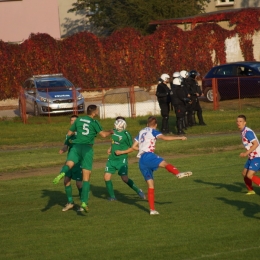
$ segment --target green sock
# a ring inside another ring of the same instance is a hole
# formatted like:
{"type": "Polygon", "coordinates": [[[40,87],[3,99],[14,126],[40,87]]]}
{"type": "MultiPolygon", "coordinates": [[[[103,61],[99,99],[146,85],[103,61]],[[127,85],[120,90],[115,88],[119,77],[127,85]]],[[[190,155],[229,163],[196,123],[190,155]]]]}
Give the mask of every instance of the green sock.
{"type": "Polygon", "coordinates": [[[65,186],[65,192],[67,197],[67,201],[70,203],[75,203],[73,202],[72,193],[72,188],[70,184],[69,186],[65,186]]]}
{"type": "Polygon", "coordinates": [[[90,189],[90,185],[89,181],[83,181],[82,192],[81,201],[85,203],[87,206],[88,204],[89,195],[90,189]]]}
{"type": "Polygon", "coordinates": [[[110,197],[113,198],[115,198],[115,196],[113,188],[113,184],[111,180],[107,181],[105,181],[106,188],[108,192],[110,197]]]}
{"type": "Polygon", "coordinates": [[[127,185],[131,188],[138,194],[140,190],[131,179],[128,179],[127,185]]]}
{"type": "Polygon", "coordinates": [[[70,170],[69,166],[65,165],[64,165],[61,170],[60,173],[66,173],[70,170]]]}
{"type": "Polygon", "coordinates": [[[79,195],[81,202],[82,200],[82,188],[78,188],[79,195]]]}

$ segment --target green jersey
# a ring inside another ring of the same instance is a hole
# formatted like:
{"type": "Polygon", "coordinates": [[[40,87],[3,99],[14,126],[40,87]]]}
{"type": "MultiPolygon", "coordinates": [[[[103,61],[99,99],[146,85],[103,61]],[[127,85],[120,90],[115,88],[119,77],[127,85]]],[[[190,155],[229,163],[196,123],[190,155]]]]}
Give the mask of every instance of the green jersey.
{"type": "Polygon", "coordinates": [[[101,126],[98,121],[88,116],[83,116],[85,117],[80,117],[76,119],[72,126],[70,127],[70,131],[77,132],[77,138],[73,140],[73,143],[82,144],[88,144],[92,145],[94,144],[94,140],[97,134],[103,130],[101,126]]]}
{"type": "Polygon", "coordinates": [[[120,159],[121,160],[128,157],[128,154],[116,155],[115,152],[117,150],[126,150],[131,147],[132,147],[133,141],[131,136],[129,132],[125,131],[125,130],[120,132],[115,130],[111,137],[112,138],[111,149],[111,154],[110,154],[108,159],[111,160],[116,160],[120,159]]]}

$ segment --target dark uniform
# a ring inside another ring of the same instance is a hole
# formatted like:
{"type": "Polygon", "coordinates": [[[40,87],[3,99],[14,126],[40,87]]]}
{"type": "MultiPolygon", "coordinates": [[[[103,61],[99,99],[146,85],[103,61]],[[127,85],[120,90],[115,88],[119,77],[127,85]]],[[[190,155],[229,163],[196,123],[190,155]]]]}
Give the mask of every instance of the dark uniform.
{"type": "Polygon", "coordinates": [[[186,81],[189,87],[191,95],[192,105],[192,111],[193,117],[192,115],[193,120],[192,121],[193,125],[196,125],[195,114],[197,111],[197,116],[199,121],[199,125],[206,125],[203,119],[202,113],[202,109],[200,105],[200,102],[198,98],[199,97],[202,95],[202,92],[200,87],[195,79],[197,75],[199,75],[197,71],[193,70],[188,74],[190,75],[187,79],[186,81]]]}
{"type": "Polygon", "coordinates": [[[190,88],[188,83],[187,82],[187,78],[183,78],[182,83],[186,98],[187,98],[191,101],[186,102],[186,110],[184,120],[184,129],[193,125],[192,120],[192,103],[191,96],[192,92],[190,88]]]}
{"type": "Polygon", "coordinates": [[[177,123],[177,135],[184,134],[186,133],[183,131],[184,120],[186,111],[186,103],[190,101],[190,99],[188,99],[183,85],[181,85],[181,81],[179,78],[175,78],[172,85],[172,96],[171,94],[172,100],[172,104],[174,107],[177,120],[176,125],[177,123]]]}
{"type": "Polygon", "coordinates": [[[171,92],[169,88],[164,82],[160,82],[157,87],[156,94],[157,98],[161,111],[162,121],[161,132],[164,133],[169,133],[169,116],[171,99],[170,96],[170,92],[171,92]]]}

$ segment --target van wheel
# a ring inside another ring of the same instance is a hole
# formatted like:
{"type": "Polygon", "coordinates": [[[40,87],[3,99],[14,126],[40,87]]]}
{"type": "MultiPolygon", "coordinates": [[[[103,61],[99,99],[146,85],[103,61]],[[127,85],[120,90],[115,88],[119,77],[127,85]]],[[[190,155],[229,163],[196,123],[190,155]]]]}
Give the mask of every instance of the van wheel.
{"type": "Polygon", "coordinates": [[[39,109],[37,103],[35,103],[34,106],[34,116],[39,116],[39,109]]]}
{"type": "MultiPolygon", "coordinates": [[[[213,102],[213,92],[212,88],[209,87],[205,89],[204,94],[207,99],[209,102],[213,102]]],[[[219,102],[221,98],[219,92],[218,95],[217,99],[219,102]]]]}

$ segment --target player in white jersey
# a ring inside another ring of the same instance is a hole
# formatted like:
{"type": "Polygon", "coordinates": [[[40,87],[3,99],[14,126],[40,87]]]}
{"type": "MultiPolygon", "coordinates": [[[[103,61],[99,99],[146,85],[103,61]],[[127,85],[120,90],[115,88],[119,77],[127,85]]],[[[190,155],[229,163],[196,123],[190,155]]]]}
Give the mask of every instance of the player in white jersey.
{"type": "Polygon", "coordinates": [[[155,154],[154,153],[155,148],[156,140],[159,139],[167,141],[178,140],[185,140],[188,138],[184,136],[177,137],[173,136],[166,136],[157,130],[156,131],[157,126],[157,122],[156,117],[150,116],[147,123],[147,127],[141,130],[136,138],[132,147],[134,150],[138,151],[137,157],[140,157],[139,164],[139,168],[148,186],[148,201],[150,208],[150,215],[157,215],[160,213],[155,210],[154,201],[154,187],[153,172],[159,168],[157,167],[162,167],[173,174],[178,178],[188,177],[188,176],[192,175],[192,172],[184,172],[180,173],[178,169],[174,166],[168,163],[162,158],[155,154]]]}
{"type": "Polygon", "coordinates": [[[240,153],[240,157],[248,157],[248,159],[245,164],[243,169],[242,174],[244,178],[244,181],[248,190],[247,195],[252,195],[256,193],[253,189],[252,182],[253,182],[258,186],[260,186],[260,179],[257,175],[256,177],[256,172],[260,170],[260,147],[258,139],[254,131],[246,126],[246,116],[244,115],[239,115],[236,122],[238,127],[241,132],[241,134],[242,142],[246,150],[246,152],[242,153],[240,153]]]}

